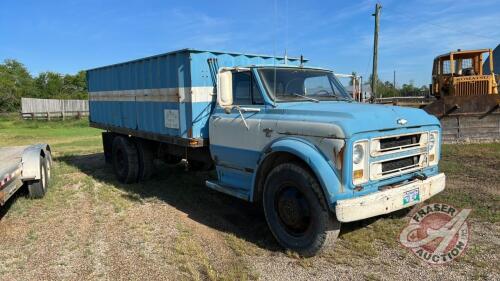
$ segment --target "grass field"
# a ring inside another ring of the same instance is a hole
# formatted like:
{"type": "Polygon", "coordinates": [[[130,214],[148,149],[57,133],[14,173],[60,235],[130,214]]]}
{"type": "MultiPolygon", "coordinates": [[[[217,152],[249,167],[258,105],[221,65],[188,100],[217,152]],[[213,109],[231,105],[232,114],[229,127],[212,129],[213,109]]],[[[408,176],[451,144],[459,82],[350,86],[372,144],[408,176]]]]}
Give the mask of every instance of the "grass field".
{"type": "Polygon", "coordinates": [[[46,142],[51,145],[55,159],[54,176],[47,196],[40,200],[28,200],[24,190],[0,210],[0,280],[66,279],[142,279],[189,280],[326,280],[343,278],[373,280],[412,278],[424,280],[500,279],[500,270],[498,266],[500,241],[500,144],[446,145],[443,149],[442,169],[447,175],[447,189],[430,201],[449,203],[457,207],[473,209],[470,220],[472,231],[470,245],[465,255],[448,266],[428,266],[399,245],[397,238],[401,230],[408,221],[407,211],[344,225],[336,247],[316,257],[307,259],[300,258],[293,253],[282,252],[266,226],[262,213],[252,205],[205,188],[203,182],[214,175],[209,172],[189,172],[182,166],[159,165],[156,177],[147,183],[127,185],[120,184],[114,178],[111,167],[104,164],[99,130],[89,128],[87,120],[47,121],[23,121],[14,116],[0,116],[0,147],[46,142]]]}

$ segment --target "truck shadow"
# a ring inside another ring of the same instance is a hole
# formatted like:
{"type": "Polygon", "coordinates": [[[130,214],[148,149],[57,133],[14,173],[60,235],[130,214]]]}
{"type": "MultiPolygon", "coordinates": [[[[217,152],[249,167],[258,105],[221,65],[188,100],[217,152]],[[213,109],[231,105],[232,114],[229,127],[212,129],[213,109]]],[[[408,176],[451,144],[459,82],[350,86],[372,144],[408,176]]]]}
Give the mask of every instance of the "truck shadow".
{"type": "MultiPolygon", "coordinates": [[[[74,155],[57,157],[55,161],[61,161],[78,169],[98,181],[115,186],[126,193],[122,196],[128,200],[135,201],[161,200],[186,214],[190,218],[197,222],[226,233],[231,233],[240,238],[255,244],[260,247],[273,251],[281,250],[268,228],[262,211],[255,205],[209,189],[205,185],[205,180],[215,178],[215,172],[200,172],[186,171],[184,166],[159,164],[155,176],[147,182],[134,184],[121,184],[115,178],[111,165],[105,164],[103,153],[84,155],[74,155]]],[[[376,219],[372,219],[343,225],[340,235],[366,226],[376,221],[376,219]]]]}

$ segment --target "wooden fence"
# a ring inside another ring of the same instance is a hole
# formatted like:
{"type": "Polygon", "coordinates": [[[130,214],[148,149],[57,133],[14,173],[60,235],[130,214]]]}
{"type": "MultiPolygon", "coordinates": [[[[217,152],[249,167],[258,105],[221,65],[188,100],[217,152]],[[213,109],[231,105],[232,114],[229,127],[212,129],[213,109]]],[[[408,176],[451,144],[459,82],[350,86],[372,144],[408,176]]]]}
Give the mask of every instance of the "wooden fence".
{"type": "Polygon", "coordinates": [[[70,100],[48,99],[22,98],[21,100],[22,110],[21,114],[23,118],[30,119],[45,119],[49,120],[52,118],[57,118],[76,117],[87,116],[89,113],[89,106],[87,100],[70,100]]]}
{"type": "Polygon", "coordinates": [[[499,111],[486,115],[460,115],[454,116],[452,115],[443,117],[441,120],[443,139],[443,143],[459,143],[482,142],[500,142],[500,109],[499,111]]]}

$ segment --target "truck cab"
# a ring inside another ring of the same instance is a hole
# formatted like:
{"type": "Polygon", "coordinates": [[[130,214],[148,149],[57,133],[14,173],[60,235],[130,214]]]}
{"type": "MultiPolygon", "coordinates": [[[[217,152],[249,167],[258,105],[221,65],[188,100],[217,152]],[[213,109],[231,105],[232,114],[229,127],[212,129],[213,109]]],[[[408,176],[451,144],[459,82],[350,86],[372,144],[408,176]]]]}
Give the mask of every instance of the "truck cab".
{"type": "Polygon", "coordinates": [[[439,120],[419,109],[359,103],[353,100],[330,70],[311,67],[280,65],[262,65],[245,67],[221,67],[217,75],[217,103],[209,118],[209,144],[210,154],[217,171],[218,181],[207,181],[207,186],[243,199],[261,204],[271,231],[280,244],[305,256],[312,256],[326,245],[333,243],[338,235],[341,222],[350,222],[388,213],[417,204],[442,191],[445,186],[445,177],[439,170],[441,132],[439,120]]]}

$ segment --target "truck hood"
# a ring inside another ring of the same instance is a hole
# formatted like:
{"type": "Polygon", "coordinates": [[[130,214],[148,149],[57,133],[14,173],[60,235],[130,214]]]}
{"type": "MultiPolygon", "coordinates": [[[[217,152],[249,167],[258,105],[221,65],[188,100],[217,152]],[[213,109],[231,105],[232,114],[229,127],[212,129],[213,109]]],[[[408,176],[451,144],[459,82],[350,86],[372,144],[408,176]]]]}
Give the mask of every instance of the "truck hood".
{"type": "Polygon", "coordinates": [[[364,132],[385,130],[432,125],[436,126],[440,126],[438,119],[422,110],[413,108],[374,104],[369,104],[354,102],[322,101],[319,103],[305,102],[285,103],[281,103],[275,108],[270,110],[278,114],[278,129],[287,131],[282,133],[294,134],[292,133],[329,137],[348,138],[355,134],[364,132]],[[307,128],[299,128],[298,123],[303,123],[307,128]],[[311,123],[318,123],[318,127],[311,126],[311,123]],[[298,130],[292,130],[294,126],[298,130]]]}

